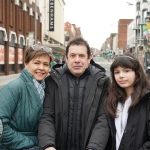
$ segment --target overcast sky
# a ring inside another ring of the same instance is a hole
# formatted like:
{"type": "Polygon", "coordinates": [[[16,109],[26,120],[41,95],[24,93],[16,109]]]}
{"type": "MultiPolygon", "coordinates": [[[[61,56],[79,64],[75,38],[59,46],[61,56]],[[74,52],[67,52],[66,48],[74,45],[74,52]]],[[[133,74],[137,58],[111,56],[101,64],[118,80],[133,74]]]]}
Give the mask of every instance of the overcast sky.
{"type": "Polygon", "coordinates": [[[81,28],[81,31],[83,36],[88,42],[90,46],[95,48],[100,49],[103,42],[105,42],[106,38],[109,37],[110,33],[115,32],[117,32],[117,28],[118,20],[121,19],[135,19],[135,0],[64,0],[66,4],[64,8],[65,13],[64,16],[64,21],[67,22],[67,21],[71,23],[72,24],[76,24],[76,26],[81,28]],[[126,2],[130,2],[130,3],[134,4],[133,6],[127,4],[126,2]]]}

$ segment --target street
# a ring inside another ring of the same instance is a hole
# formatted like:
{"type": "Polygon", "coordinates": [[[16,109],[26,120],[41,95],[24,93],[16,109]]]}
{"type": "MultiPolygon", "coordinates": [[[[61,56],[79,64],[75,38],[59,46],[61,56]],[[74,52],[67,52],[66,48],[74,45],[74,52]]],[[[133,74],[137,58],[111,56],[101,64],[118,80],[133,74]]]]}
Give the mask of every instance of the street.
{"type": "Polygon", "coordinates": [[[110,76],[110,66],[112,62],[112,60],[110,60],[110,63],[106,58],[102,57],[93,57],[93,59],[95,62],[96,63],[100,65],[104,68],[105,68],[107,76],[110,76]]]}

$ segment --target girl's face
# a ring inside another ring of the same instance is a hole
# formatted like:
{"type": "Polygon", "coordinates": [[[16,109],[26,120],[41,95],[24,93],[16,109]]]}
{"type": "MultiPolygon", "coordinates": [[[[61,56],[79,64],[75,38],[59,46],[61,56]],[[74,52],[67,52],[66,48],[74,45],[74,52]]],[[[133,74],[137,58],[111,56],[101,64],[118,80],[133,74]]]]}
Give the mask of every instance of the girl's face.
{"type": "Polygon", "coordinates": [[[48,73],[50,68],[49,63],[50,65],[50,58],[48,56],[44,55],[42,56],[41,56],[31,60],[29,63],[25,64],[25,66],[34,77],[37,81],[41,81],[42,80],[46,77],[48,73]]]}
{"type": "Polygon", "coordinates": [[[118,67],[114,69],[114,76],[116,81],[118,85],[126,90],[130,90],[133,91],[133,86],[135,81],[136,75],[134,71],[130,68],[125,68],[118,66],[118,67]]]}

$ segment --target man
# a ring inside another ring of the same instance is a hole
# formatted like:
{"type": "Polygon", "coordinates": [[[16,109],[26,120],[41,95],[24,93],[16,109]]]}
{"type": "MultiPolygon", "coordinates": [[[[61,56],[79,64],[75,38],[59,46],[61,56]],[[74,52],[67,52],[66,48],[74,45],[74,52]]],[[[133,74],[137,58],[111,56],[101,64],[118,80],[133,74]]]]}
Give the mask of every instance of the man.
{"type": "Polygon", "coordinates": [[[66,49],[66,63],[62,65],[55,65],[50,74],[46,80],[46,85],[44,107],[43,114],[40,120],[39,125],[39,134],[38,132],[39,143],[42,149],[47,150],[83,150],[87,149],[98,150],[104,150],[108,140],[109,135],[109,131],[108,124],[105,112],[103,106],[104,99],[105,101],[108,84],[108,77],[105,76],[104,70],[100,69],[101,67],[98,68],[98,63],[95,68],[95,66],[90,64],[91,58],[90,48],[87,42],[81,37],[78,37],[70,41],[66,49]]]}

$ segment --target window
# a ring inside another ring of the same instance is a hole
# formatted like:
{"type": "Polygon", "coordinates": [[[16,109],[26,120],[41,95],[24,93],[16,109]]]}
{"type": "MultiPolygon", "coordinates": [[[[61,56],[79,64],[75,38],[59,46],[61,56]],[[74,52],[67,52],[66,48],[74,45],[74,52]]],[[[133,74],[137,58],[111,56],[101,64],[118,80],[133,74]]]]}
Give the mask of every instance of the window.
{"type": "Polygon", "coordinates": [[[147,15],[147,10],[143,10],[142,13],[142,20],[145,24],[146,20],[147,19],[145,19],[147,15]]]}
{"type": "Polygon", "coordinates": [[[139,11],[140,9],[140,3],[137,3],[136,6],[136,10],[139,11]]]}

